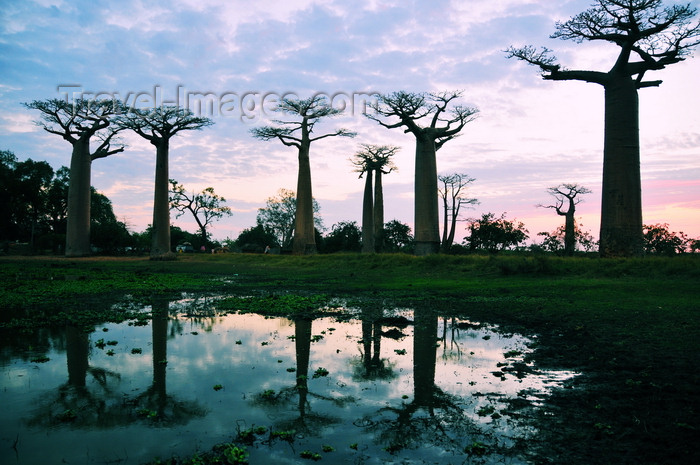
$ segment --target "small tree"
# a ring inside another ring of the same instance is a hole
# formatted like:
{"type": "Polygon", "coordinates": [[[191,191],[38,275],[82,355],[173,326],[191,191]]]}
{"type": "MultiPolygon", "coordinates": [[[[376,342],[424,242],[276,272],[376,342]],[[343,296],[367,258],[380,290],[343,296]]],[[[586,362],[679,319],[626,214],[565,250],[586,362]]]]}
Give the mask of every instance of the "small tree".
{"type": "Polygon", "coordinates": [[[297,199],[293,247],[293,253],[298,254],[313,254],[317,252],[315,240],[311,175],[309,155],[311,143],[324,138],[337,136],[346,137],[354,137],[355,133],[345,129],[341,129],[314,137],[311,136],[316,124],[322,119],[339,115],[342,111],[332,108],[325,98],[321,96],[315,96],[304,100],[294,99],[281,99],[274,111],[293,116],[293,121],[273,120],[276,126],[268,126],[252,129],[251,133],[255,138],[266,141],[278,139],[286,146],[296,147],[298,151],[297,199]]]}
{"type": "Polygon", "coordinates": [[[475,181],[475,178],[471,178],[466,174],[455,173],[448,175],[442,175],[438,176],[439,184],[438,191],[443,203],[443,226],[442,243],[441,248],[444,253],[449,252],[454,240],[456,230],[456,226],[462,206],[475,205],[479,203],[477,199],[465,197],[465,192],[468,185],[475,181]]]}
{"type": "Polygon", "coordinates": [[[235,241],[235,244],[244,252],[264,252],[267,247],[274,247],[279,245],[277,242],[277,238],[261,224],[257,223],[255,227],[244,229],[239,235],[235,241]]]}
{"type": "Polygon", "coordinates": [[[371,106],[375,113],[365,115],[388,129],[405,127],[405,132],[411,132],[416,139],[414,212],[415,218],[415,254],[420,255],[438,253],[440,244],[436,152],[440,148],[448,141],[456,137],[466,124],[474,120],[478,112],[477,108],[453,104],[461,96],[461,92],[448,92],[424,94],[401,91],[390,94],[379,96],[377,103],[371,106]]]}
{"type": "MultiPolygon", "coordinates": [[[[297,201],[295,192],[287,189],[278,189],[277,196],[266,199],[266,207],[258,209],[256,221],[260,224],[268,231],[272,233],[277,239],[278,244],[284,249],[288,249],[292,242],[294,235],[294,231],[297,201]]],[[[322,230],[324,229],[320,214],[320,206],[316,200],[312,199],[315,229],[322,230]]]]}
{"type": "Polygon", "coordinates": [[[383,197],[382,175],[397,169],[391,159],[400,148],[393,146],[381,146],[365,144],[361,144],[361,148],[350,160],[356,167],[355,171],[360,173],[360,179],[366,173],[366,179],[363,200],[362,229],[362,253],[381,252],[383,248],[383,220],[384,216],[383,197]],[[373,193],[373,176],[375,180],[373,193]]]}
{"type": "Polygon", "coordinates": [[[385,247],[387,252],[398,252],[413,253],[414,243],[414,239],[411,233],[411,229],[408,225],[397,220],[392,220],[384,225],[384,229],[385,247]]]}
{"type": "Polygon", "coordinates": [[[132,130],[156,147],[156,164],[154,194],[151,254],[152,259],[166,258],[172,256],[171,246],[169,206],[169,145],[170,139],[181,131],[190,130],[199,130],[214,123],[211,119],[203,117],[196,117],[189,109],[185,109],[175,106],[164,106],[151,109],[134,109],[120,117],[118,123],[120,127],[132,130]]]}
{"type": "Polygon", "coordinates": [[[362,246],[360,230],[355,222],[339,222],[333,226],[329,235],[324,238],[324,251],[328,253],[341,252],[360,252],[362,246]]]}
{"type": "Polygon", "coordinates": [[[494,213],[485,213],[480,219],[470,219],[467,229],[470,235],[462,241],[473,251],[478,250],[486,250],[492,253],[516,246],[524,241],[529,237],[527,230],[522,222],[509,221],[505,219],[505,213],[496,218],[494,213]]]}
{"type": "Polygon", "coordinates": [[[109,100],[98,101],[82,99],[71,102],[58,99],[50,99],[23,104],[26,108],[40,111],[42,120],[35,123],[46,131],[60,136],[72,145],[67,207],[66,256],[83,256],[91,254],[90,236],[91,165],[94,160],[112,155],[124,151],[124,146],[118,143],[116,149],[111,146],[114,137],[120,129],[111,124],[115,115],[119,114],[124,109],[117,102],[109,100]],[[97,148],[91,152],[90,142],[95,137],[99,142],[97,148]]]}
{"type": "Polygon", "coordinates": [[[587,194],[591,192],[588,188],[576,184],[564,183],[554,187],[547,188],[547,192],[555,198],[556,203],[552,205],[538,205],[538,207],[551,208],[555,210],[558,215],[565,217],[564,252],[565,256],[572,256],[575,250],[576,240],[575,211],[577,206],[582,200],[579,195],[587,194]],[[567,211],[562,210],[565,203],[567,204],[567,211]]]}
{"type": "Polygon", "coordinates": [[[206,228],[215,221],[219,220],[225,216],[232,216],[231,208],[223,205],[227,200],[215,193],[213,187],[207,187],[200,192],[188,194],[183,185],[179,184],[176,180],[170,178],[170,209],[178,211],[176,218],[180,217],[186,212],[190,212],[196,221],[199,228],[202,239],[205,244],[209,239],[209,234],[206,228]]]}
{"type": "Polygon", "coordinates": [[[645,253],[652,254],[668,255],[669,256],[686,252],[692,244],[692,239],[682,232],[671,232],[667,223],[662,224],[646,225],[643,226],[644,236],[644,247],[645,253]]]}

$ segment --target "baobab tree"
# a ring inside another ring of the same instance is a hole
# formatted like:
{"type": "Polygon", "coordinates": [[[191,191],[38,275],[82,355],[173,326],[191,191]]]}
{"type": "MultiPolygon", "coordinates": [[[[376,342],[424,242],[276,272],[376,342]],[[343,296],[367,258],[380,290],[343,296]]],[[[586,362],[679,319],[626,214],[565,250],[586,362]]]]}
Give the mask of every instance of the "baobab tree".
{"type": "Polygon", "coordinates": [[[96,100],[78,99],[71,102],[59,99],[39,100],[23,104],[26,108],[41,111],[41,120],[35,123],[46,131],[60,136],[72,145],[67,206],[67,217],[65,255],[69,257],[85,256],[91,254],[90,235],[91,167],[94,160],[112,155],[124,151],[124,146],[118,143],[112,148],[113,138],[121,128],[111,125],[114,116],[122,110],[118,102],[110,100],[96,100]],[[98,140],[98,147],[91,152],[90,141],[94,138],[98,140]]]}
{"type": "Polygon", "coordinates": [[[343,111],[333,108],[324,96],[314,96],[307,99],[297,99],[283,98],[273,110],[293,117],[292,121],[284,120],[272,120],[275,125],[252,128],[251,133],[255,138],[266,141],[278,139],[286,146],[296,147],[298,151],[297,199],[293,247],[293,254],[315,254],[317,250],[314,231],[313,202],[310,163],[309,155],[311,143],[329,137],[353,137],[357,134],[343,128],[314,137],[312,135],[315,125],[322,119],[339,115],[343,111]]]}
{"type": "Polygon", "coordinates": [[[170,208],[177,211],[176,218],[178,218],[186,212],[190,212],[194,218],[198,226],[203,242],[208,241],[209,234],[206,228],[215,221],[232,214],[231,208],[224,205],[227,199],[215,193],[213,187],[208,187],[197,193],[193,192],[191,194],[187,192],[183,185],[179,184],[176,180],[170,179],[170,208]]]}
{"type": "Polygon", "coordinates": [[[156,161],[154,195],[151,250],[150,255],[151,259],[166,259],[174,257],[170,245],[169,164],[169,147],[170,139],[181,131],[190,130],[199,130],[214,123],[210,118],[195,116],[190,110],[175,106],[162,106],[150,109],[134,109],[120,116],[118,124],[124,128],[130,129],[156,147],[156,161]]]}
{"type": "Polygon", "coordinates": [[[440,245],[436,152],[448,141],[458,136],[465,125],[476,118],[478,108],[453,104],[461,95],[460,91],[436,93],[412,93],[401,91],[379,96],[376,102],[370,106],[374,112],[364,114],[369,118],[390,129],[404,127],[406,132],[412,133],[416,140],[414,202],[415,232],[415,255],[425,255],[438,253],[440,245]],[[426,124],[420,125],[423,120],[426,124]]]}
{"type": "Polygon", "coordinates": [[[443,203],[443,229],[441,249],[445,253],[449,251],[454,241],[456,226],[462,206],[479,204],[478,200],[474,198],[468,198],[464,196],[467,186],[476,180],[466,174],[458,173],[454,173],[449,175],[438,175],[439,184],[438,191],[443,203]]]}
{"type": "Polygon", "coordinates": [[[555,198],[556,203],[552,205],[538,205],[538,207],[554,209],[558,215],[565,217],[564,240],[564,254],[568,256],[572,256],[575,250],[576,238],[575,213],[576,207],[582,200],[579,195],[591,193],[591,190],[577,184],[563,183],[557,186],[548,188],[547,192],[555,198]],[[567,211],[562,210],[565,203],[567,204],[567,211]]]}
{"type": "Polygon", "coordinates": [[[639,131],[639,112],[638,89],[659,86],[662,80],[644,80],[646,72],[661,70],[667,66],[682,61],[700,41],[700,24],[692,22],[697,10],[688,5],[664,7],[661,0],[595,0],[592,7],[563,23],[556,23],[556,31],[551,37],[581,43],[585,41],[601,41],[611,43],[619,47],[619,53],[608,72],[563,69],[549,49],[527,46],[520,48],[511,47],[507,52],[509,57],[514,57],[539,67],[545,80],[563,81],[574,80],[603,85],[605,96],[605,117],[600,244],[600,256],[640,256],[643,250],[639,131]]]}
{"type": "Polygon", "coordinates": [[[362,253],[381,252],[383,247],[383,228],[384,218],[383,197],[382,174],[388,174],[397,168],[390,159],[401,149],[395,146],[382,146],[366,144],[360,144],[361,149],[353,155],[351,162],[357,167],[355,171],[360,173],[360,178],[366,174],[366,178],[363,199],[362,232],[362,253]]]}

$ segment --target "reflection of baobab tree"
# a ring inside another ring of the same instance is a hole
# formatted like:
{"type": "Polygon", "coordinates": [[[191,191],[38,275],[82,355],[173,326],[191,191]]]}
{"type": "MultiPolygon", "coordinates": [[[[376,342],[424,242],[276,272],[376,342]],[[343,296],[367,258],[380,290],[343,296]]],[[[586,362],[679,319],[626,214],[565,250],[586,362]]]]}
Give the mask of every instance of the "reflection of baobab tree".
{"type": "Polygon", "coordinates": [[[459,327],[454,317],[450,318],[444,317],[442,327],[442,333],[440,337],[442,348],[442,359],[461,359],[462,353],[462,349],[457,339],[459,336],[459,327]],[[449,342],[448,339],[448,328],[449,330],[449,342]]]}
{"type": "Polygon", "coordinates": [[[54,395],[48,397],[43,397],[32,417],[27,421],[31,425],[37,425],[46,426],[62,422],[69,423],[78,427],[108,427],[121,421],[126,422],[123,411],[121,394],[110,387],[109,380],[119,381],[120,375],[102,368],[90,366],[89,361],[90,346],[89,335],[80,328],[70,325],[65,328],[65,337],[68,378],[67,382],[58,387],[54,395]],[[87,384],[88,374],[94,379],[101,390],[93,390],[87,384]]]}
{"type": "Polygon", "coordinates": [[[203,295],[200,295],[177,302],[171,302],[169,309],[169,314],[177,314],[178,317],[170,319],[170,339],[185,332],[185,323],[189,323],[190,327],[194,327],[206,332],[212,331],[219,318],[215,305],[216,299],[210,296],[203,295]]]}
{"type": "Polygon", "coordinates": [[[354,365],[353,375],[353,379],[358,380],[391,379],[396,377],[392,365],[388,363],[387,359],[381,359],[381,349],[383,310],[382,306],[365,305],[361,309],[362,340],[361,338],[362,349],[360,363],[357,363],[356,359],[350,362],[354,365]]]}
{"type": "Polygon", "coordinates": [[[186,424],[191,418],[204,415],[205,411],[197,402],[179,400],[167,394],[166,380],[168,331],[169,317],[169,301],[164,299],[154,299],[152,303],[152,343],[153,383],[147,390],[133,399],[131,403],[136,406],[138,415],[156,420],[161,424],[186,424]]]}
{"type": "Polygon", "coordinates": [[[463,399],[445,392],[435,385],[438,332],[438,316],[428,307],[415,308],[413,352],[414,399],[409,403],[394,404],[380,409],[376,414],[365,417],[360,422],[376,433],[376,440],[391,452],[428,446],[436,446],[450,452],[462,452],[467,444],[483,436],[476,425],[467,416],[463,399]]]}
{"type": "Polygon", "coordinates": [[[254,403],[259,406],[269,410],[275,410],[276,415],[283,417],[287,411],[286,407],[291,403],[295,403],[297,412],[292,418],[284,418],[274,424],[273,431],[294,431],[298,434],[309,435],[318,434],[323,427],[339,422],[339,419],[312,410],[309,398],[313,398],[331,402],[341,407],[346,403],[345,399],[328,397],[309,391],[309,372],[310,352],[312,337],[312,319],[301,318],[294,320],[295,329],[296,373],[296,381],[294,385],[281,389],[279,393],[272,391],[264,391],[255,398],[254,403]]]}

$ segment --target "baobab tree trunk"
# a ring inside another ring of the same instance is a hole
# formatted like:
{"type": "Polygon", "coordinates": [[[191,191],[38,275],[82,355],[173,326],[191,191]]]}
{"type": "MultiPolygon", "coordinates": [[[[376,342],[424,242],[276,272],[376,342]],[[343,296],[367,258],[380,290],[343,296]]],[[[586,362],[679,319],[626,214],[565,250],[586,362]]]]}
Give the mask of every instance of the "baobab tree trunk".
{"type": "Polygon", "coordinates": [[[639,110],[638,96],[635,81],[626,76],[622,76],[605,85],[605,127],[600,242],[600,256],[638,256],[642,254],[643,247],[639,132],[638,114],[639,110]]]}
{"type": "Polygon", "coordinates": [[[383,197],[382,174],[381,168],[376,171],[374,195],[374,216],[373,220],[374,224],[374,241],[375,251],[379,253],[383,251],[384,245],[384,216],[383,197]]]}
{"type": "Polygon", "coordinates": [[[564,252],[565,256],[570,256],[574,255],[576,238],[575,235],[575,223],[573,201],[570,201],[569,209],[565,215],[564,252]]]}
{"type": "Polygon", "coordinates": [[[433,407],[435,389],[436,339],[438,331],[438,319],[431,309],[424,306],[415,309],[414,339],[413,343],[414,355],[414,360],[413,364],[414,372],[414,403],[418,406],[433,407]]]}
{"type": "Polygon", "coordinates": [[[161,140],[156,145],[156,162],[153,215],[152,234],[151,259],[159,259],[168,258],[172,255],[170,239],[169,188],[169,140],[161,140]]]}
{"type": "Polygon", "coordinates": [[[295,223],[295,230],[293,242],[293,254],[314,254],[317,252],[315,240],[313,212],[313,202],[309,153],[309,144],[302,144],[299,149],[299,156],[298,154],[299,165],[297,187],[297,199],[295,223]]]}
{"type": "Polygon", "coordinates": [[[362,253],[375,253],[375,248],[374,237],[375,233],[374,220],[373,184],[373,170],[369,168],[366,172],[366,179],[363,197],[362,228],[362,253]]]}
{"type": "Polygon", "coordinates": [[[65,256],[70,257],[85,256],[91,254],[90,239],[90,211],[91,189],[91,157],[88,137],[83,137],[73,143],[70,171],[70,177],[67,206],[67,223],[65,256]]]}
{"type": "Polygon", "coordinates": [[[439,234],[439,220],[437,178],[436,155],[435,143],[431,137],[416,137],[415,182],[415,196],[414,200],[415,216],[415,254],[419,256],[434,254],[439,252],[440,239],[439,234]]]}

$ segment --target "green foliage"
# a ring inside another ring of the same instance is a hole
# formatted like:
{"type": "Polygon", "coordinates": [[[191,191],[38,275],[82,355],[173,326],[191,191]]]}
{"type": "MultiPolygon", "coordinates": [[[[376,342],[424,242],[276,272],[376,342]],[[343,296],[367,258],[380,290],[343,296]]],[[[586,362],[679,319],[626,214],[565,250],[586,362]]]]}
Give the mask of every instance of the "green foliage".
{"type": "Polygon", "coordinates": [[[243,252],[252,252],[263,253],[268,246],[273,247],[279,246],[277,238],[272,232],[268,230],[259,222],[256,226],[243,230],[239,235],[235,241],[236,246],[243,252]]]}
{"type": "MultiPolygon", "coordinates": [[[[543,237],[543,242],[539,245],[543,250],[559,254],[564,254],[565,225],[561,225],[554,231],[550,233],[546,232],[540,232],[536,235],[543,237]]],[[[594,251],[597,247],[597,242],[589,232],[583,230],[583,225],[576,222],[574,231],[575,239],[575,247],[578,246],[582,250],[586,252],[594,251]]]]}
{"type": "Polygon", "coordinates": [[[414,239],[409,226],[397,220],[392,220],[384,225],[384,250],[387,252],[394,252],[413,253],[413,243],[414,239]]]}
{"type": "Polygon", "coordinates": [[[693,244],[699,241],[691,239],[682,232],[673,232],[669,230],[669,225],[665,222],[664,224],[644,225],[643,227],[644,249],[646,253],[670,256],[678,254],[696,250],[697,246],[693,249],[693,244]]]}
{"type": "Polygon", "coordinates": [[[470,250],[485,250],[491,253],[508,249],[521,243],[528,238],[528,232],[521,221],[517,223],[505,219],[505,212],[498,218],[492,213],[485,213],[478,219],[471,219],[468,224],[469,236],[465,237],[463,242],[468,246],[470,250]]]}
{"type": "Polygon", "coordinates": [[[226,216],[232,216],[231,207],[223,206],[227,199],[215,193],[213,187],[208,187],[197,193],[188,194],[185,188],[174,179],[169,180],[171,186],[169,192],[170,209],[177,211],[176,218],[180,217],[187,212],[191,213],[199,228],[202,240],[206,242],[210,238],[206,228],[214,222],[226,216]]]}
{"type": "Polygon", "coordinates": [[[322,243],[321,251],[326,253],[345,252],[359,252],[361,249],[361,232],[356,222],[340,222],[334,225],[329,235],[325,237],[322,243]]]}
{"type": "MultiPolygon", "coordinates": [[[[256,220],[258,224],[262,225],[266,232],[275,236],[276,242],[284,249],[291,247],[291,243],[293,236],[296,213],[296,196],[295,192],[287,189],[279,189],[276,197],[271,197],[266,200],[266,207],[259,209],[256,220]]],[[[314,198],[313,203],[314,224],[316,229],[320,230],[324,229],[322,220],[320,216],[320,206],[314,198]]]]}
{"type": "MultiPolygon", "coordinates": [[[[20,162],[11,151],[0,151],[0,194],[5,200],[0,207],[0,241],[13,241],[28,242],[33,252],[49,249],[57,253],[65,240],[68,190],[70,179],[68,168],[62,167],[55,172],[47,162],[36,162],[30,159],[20,162]]],[[[133,244],[132,239],[124,223],[117,220],[114,214],[111,201],[91,187],[91,243],[101,253],[114,254],[133,244]]]]}

